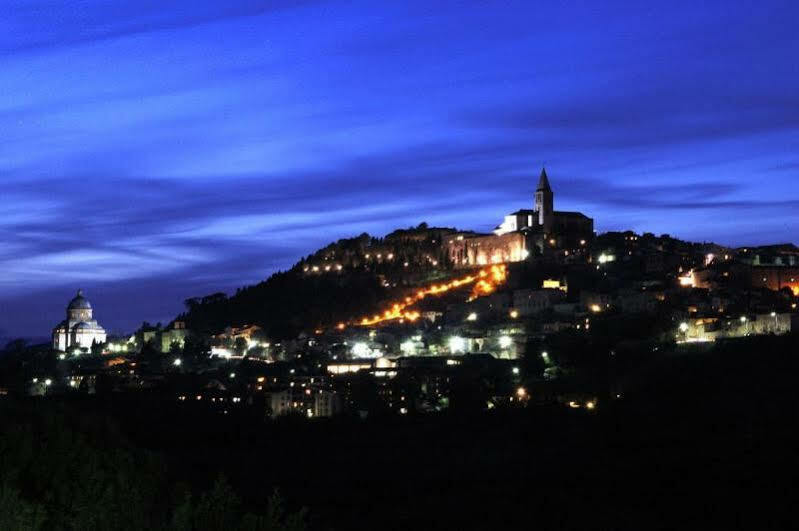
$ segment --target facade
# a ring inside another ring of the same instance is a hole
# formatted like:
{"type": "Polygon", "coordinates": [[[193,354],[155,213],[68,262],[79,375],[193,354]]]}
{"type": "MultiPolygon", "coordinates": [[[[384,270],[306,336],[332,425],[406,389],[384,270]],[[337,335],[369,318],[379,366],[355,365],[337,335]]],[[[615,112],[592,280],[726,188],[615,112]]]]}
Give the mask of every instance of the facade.
{"type": "Polygon", "coordinates": [[[173,344],[177,344],[182,348],[189,333],[187,329],[184,321],[173,321],[169,327],[159,332],[159,338],[158,343],[161,352],[165,353],[169,352],[173,344]]]}
{"type": "Polygon", "coordinates": [[[509,232],[501,235],[492,235],[472,236],[458,235],[448,239],[448,251],[451,262],[457,267],[493,264],[522,261],[529,256],[528,241],[523,232],[509,232]]]}
{"type": "Polygon", "coordinates": [[[90,348],[95,343],[104,343],[106,339],[106,332],[93,317],[93,310],[88,300],[84,296],[80,289],[67,306],[66,319],[55,327],[52,334],[53,348],[60,351],[66,351],[72,348],[90,348]]]}
{"type": "Polygon", "coordinates": [[[165,328],[161,328],[161,324],[153,325],[146,323],[132,335],[129,338],[127,342],[135,344],[137,349],[140,349],[150,342],[154,348],[163,353],[169,353],[173,344],[177,344],[182,348],[186,339],[190,334],[184,321],[179,320],[175,320],[165,328]]]}
{"type": "Polygon", "coordinates": [[[342,403],[339,395],[333,391],[321,389],[302,388],[296,387],[268,393],[268,411],[273,418],[294,413],[303,415],[309,418],[316,417],[332,417],[342,412],[342,403]]]}
{"type": "Polygon", "coordinates": [[[505,216],[503,222],[489,235],[456,234],[448,235],[444,240],[445,250],[452,264],[456,267],[472,267],[495,263],[517,262],[525,260],[529,257],[562,253],[564,257],[568,257],[570,252],[581,252],[593,235],[593,220],[579,212],[562,212],[554,210],[554,194],[550,185],[545,169],[542,169],[535,194],[533,209],[522,209],[505,216]]]}
{"type": "Polygon", "coordinates": [[[706,317],[690,319],[682,323],[678,329],[676,335],[677,343],[710,342],[725,338],[734,338],[752,335],[766,335],[770,334],[779,335],[790,333],[799,327],[799,314],[775,313],[753,315],[738,317],[706,317]]]}
{"type": "Polygon", "coordinates": [[[527,316],[537,314],[553,306],[557,302],[559,302],[565,298],[563,291],[556,289],[543,289],[539,290],[525,289],[513,291],[513,308],[522,316],[527,316]]]}
{"type": "Polygon", "coordinates": [[[799,296],[799,266],[751,266],[749,269],[749,277],[752,286],[766,288],[771,290],[778,291],[786,288],[791,290],[797,296],[799,296]]]}
{"type": "Polygon", "coordinates": [[[216,340],[229,340],[234,341],[239,338],[245,339],[248,343],[254,340],[255,336],[259,335],[262,331],[261,327],[253,324],[249,324],[239,327],[227,327],[224,332],[213,336],[216,340]]]}

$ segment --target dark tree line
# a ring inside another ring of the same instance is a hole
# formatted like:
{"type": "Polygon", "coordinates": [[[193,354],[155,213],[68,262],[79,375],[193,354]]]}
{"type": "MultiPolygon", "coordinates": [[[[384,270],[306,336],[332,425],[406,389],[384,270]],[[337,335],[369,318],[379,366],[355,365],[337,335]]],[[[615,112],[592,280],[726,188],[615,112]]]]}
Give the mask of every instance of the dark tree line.
{"type": "Polygon", "coordinates": [[[274,274],[269,279],[254,286],[242,288],[232,297],[212,297],[189,299],[184,317],[189,328],[203,332],[217,332],[230,325],[256,324],[263,327],[268,337],[277,339],[293,337],[310,326],[329,325],[346,316],[356,317],[373,311],[385,296],[385,289],[377,276],[367,272],[351,272],[346,275],[303,275],[301,271],[293,270],[274,274]]]}
{"type": "Polygon", "coordinates": [[[306,528],[304,512],[286,514],[281,498],[275,493],[255,512],[246,511],[239,496],[221,475],[208,490],[197,490],[169,478],[165,461],[157,454],[135,448],[121,435],[118,426],[107,417],[80,414],[56,403],[30,403],[4,402],[0,411],[0,530],[103,530],[107,529],[196,530],[301,530],[306,528]]]}

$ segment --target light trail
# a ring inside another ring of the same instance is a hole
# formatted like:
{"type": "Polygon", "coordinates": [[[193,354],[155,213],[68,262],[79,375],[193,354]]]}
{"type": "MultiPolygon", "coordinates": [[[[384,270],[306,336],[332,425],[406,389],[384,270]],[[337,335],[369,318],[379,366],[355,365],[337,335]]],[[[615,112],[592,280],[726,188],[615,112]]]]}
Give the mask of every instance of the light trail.
{"type": "Polygon", "coordinates": [[[406,297],[401,301],[395,302],[386,310],[382,314],[378,314],[348,323],[340,323],[335,327],[341,331],[350,325],[371,326],[384,322],[394,320],[406,320],[413,322],[420,318],[420,312],[408,308],[429,296],[437,296],[473,283],[471,294],[467,300],[471,301],[479,297],[491,294],[502,284],[506,281],[507,273],[505,264],[498,264],[481,270],[477,273],[473,274],[442,284],[433,284],[429,287],[418,290],[415,295],[406,297]]]}

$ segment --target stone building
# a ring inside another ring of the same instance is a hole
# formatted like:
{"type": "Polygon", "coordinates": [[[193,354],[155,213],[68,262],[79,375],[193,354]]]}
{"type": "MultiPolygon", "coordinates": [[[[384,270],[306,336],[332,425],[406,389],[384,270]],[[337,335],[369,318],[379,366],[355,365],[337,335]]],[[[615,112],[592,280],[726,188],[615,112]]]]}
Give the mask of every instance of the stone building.
{"type": "Polygon", "coordinates": [[[522,209],[505,216],[503,222],[490,234],[479,235],[462,233],[447,235],[443,241],[447,255],[454,267],[471,267],[495,263],[518,262],[533,256],[561,254],[565,257],[575,253],[583,253],[588,243],[593,237],[593,220],[579,212],[554,211],[554,194],[550,185],[545,169],[542,169],[535,194],[533,209],[522,209]]]}
{"type": "Polygon", "coordinates": [[[52,332],[52,340],[53,348],[60,351],[66,351],[72,348],[90,348],[95,343],[104,343],[106,339],[106,332],[93,317],[93,310],[91,304],[83,295],[82,290],[78,290],[77,294],[69,303],[66,310],[66,319],[57,325],[52,332]]]}
{"type": "Polygon", "coordinates": [[[166,329],[159,331],[158,338],[158,345],[161,352],[165,353],[169,352],[173,344],[176,344],[182,348],[189,333],[187,329],[184,321],[176,320],[171,323],[166,329]]]}

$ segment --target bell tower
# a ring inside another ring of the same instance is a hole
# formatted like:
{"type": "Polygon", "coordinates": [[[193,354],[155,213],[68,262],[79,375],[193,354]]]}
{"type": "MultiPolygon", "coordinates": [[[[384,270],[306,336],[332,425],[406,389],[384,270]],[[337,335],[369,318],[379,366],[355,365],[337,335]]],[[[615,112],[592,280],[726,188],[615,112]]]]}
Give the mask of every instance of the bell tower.
{"type": "Polygon", "coordinates": [[[542,168],[539,179],[539,182],[535,194],[535,200],[534,209],[538,214],[538,223],[546,233],[551,233],[553,227],[554,221],[553,193],[549,183],[545,168],[542,168]]]}

